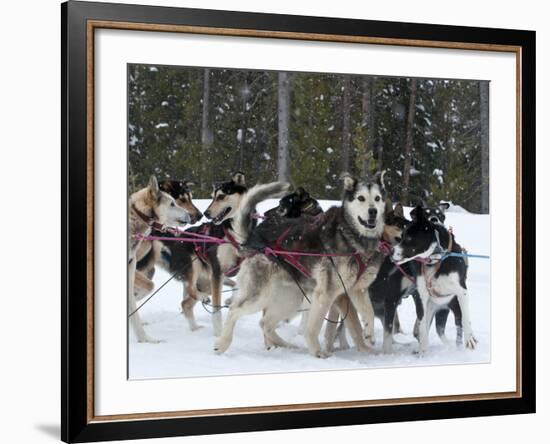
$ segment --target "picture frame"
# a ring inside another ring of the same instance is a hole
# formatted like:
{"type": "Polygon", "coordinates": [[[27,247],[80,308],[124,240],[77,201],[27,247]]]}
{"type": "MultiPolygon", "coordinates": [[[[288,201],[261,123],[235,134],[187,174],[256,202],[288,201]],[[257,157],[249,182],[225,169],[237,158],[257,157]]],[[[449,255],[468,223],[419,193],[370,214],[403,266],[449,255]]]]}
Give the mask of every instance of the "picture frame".
{"type": "Polygon", "coordinates": [[[62,177],[62,314],[61,435],[64,442],[83,442],[331,426],[496,415],[522,414],[535,412],[535,150],[535,32],[527,31],[267,14],[68,1],[61,6],[62,38],[62,177]],[[98,278],[95,274],[95,207],[97,200],[98,173],[95,169],[94,142],[97,130],[94,126],[95,60],[94,33],[101,28],[140,33],[145,39],[150,32],[250,38],[374,45],[417,49],[468,50],[484,53],[507,53],[515,56],[516,170],[507,172],[516,179],[515,254],[516,286],[515,364],[516,389],[512,391],[363,400],[349,400],[209,409],[199,409],[105,415],[95,415],[96,365],[94,293],[98,278]]]}

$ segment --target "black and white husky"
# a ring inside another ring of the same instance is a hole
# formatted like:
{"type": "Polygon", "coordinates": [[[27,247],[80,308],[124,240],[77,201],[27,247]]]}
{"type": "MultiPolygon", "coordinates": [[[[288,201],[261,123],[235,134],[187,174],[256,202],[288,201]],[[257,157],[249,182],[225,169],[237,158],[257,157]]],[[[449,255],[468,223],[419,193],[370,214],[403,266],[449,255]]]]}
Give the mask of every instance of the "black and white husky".
{"type": "Polygon", "coordinates": [[[462,256],[447,256],[448,252],[462,254],[463,250],[456,241],[454,235],[439,223],[434,223],[427,219],[422,207],[418,205],[415,209],[415,219],[403,232],[402,240],[392,249],[391,258],[394,263],[401,265],[411,263],[413,270],[419,297],[423,310],[422,317],[419,321],[418,333],[421,353],[427,351],[429,341],[428,332],[431,319],[439,306],[447,304],[456,296],[462,315],[462,321],[465,346],[474,349],[477,342],[474,336],[471,324],[468,295],[466,283],[467,266],[462,256]]]}
{"type": "MultiPolygon", "coordinates": [[[[275,253],[256,254],[243,262],[237,279],[239,284],[239,296],[232,303],[221,335],[215,345],[215,352],[222,353],[231,345],[235,325],[240,317],[263,310],[262,328],[267,339],[279,346],[291,346],[274,332],[278,323],[291,317],[302,305],[304,299],[310,301],[305,337],[309,352],[316,357],[326,357],[330,354],[321,348],[319,333],[328,310],[340,295],[346,293],[357,310],[369,327],[373,325],[374,315],[366,290],[375,277],[384,257],[377,248],[384,231],[385,196],[383,175],[379,174],[371,180],[362,181],[348,174],[342,176],[344,187],[344,196],[341,207],[332,207],[319,218],[307,223],[302,218],[288,219],[276,226],[277,231],[264,233],[263,239],[275,242],[265,246],[278,251],[292,251],[306,253],[323,253],[327,256],[297,256],[275,253]]],[[[362,351],[368,350],[359,320],[349,312],[345,322],[358,349],[362,351]]],[[[236,216],[235,229],[247,238],[246,228],[241,228],[236,216]]],[[[255,231],[262,230],[263,222],[255,231]]]]}
{"type": "MultiPolygon", "coordinates": [[[[463,336],[462,327],[462,313],[456,297],[449,301],[448,305],[440,305],[438,310],[434,313],[434,318],[429,321],[430,327],[435,318],[436,332],[443,343],[448,343],[449,341],[445,334],[446,325],[450,310],[453,312],[456,330],[456,346],[462,345],[463,336]]],[[[435,224],[439,224],[445,227],[446,211],[450,208],[450,204],[446,202],[442,202],[432,207],[423,205],[422,211],[426,219],[435,224]]],[[[411,218],[415,222],[417,211],[415,207],[411,212],[411,218]]],[[[414,335],[418,340],[418,320],[414,327],[414,335]]],[[[413,296],[418,305],[418,295],[416,290],[413,296]]],[[[468,268],[468,258],[464,257],[465,264],[468,268]]]]}

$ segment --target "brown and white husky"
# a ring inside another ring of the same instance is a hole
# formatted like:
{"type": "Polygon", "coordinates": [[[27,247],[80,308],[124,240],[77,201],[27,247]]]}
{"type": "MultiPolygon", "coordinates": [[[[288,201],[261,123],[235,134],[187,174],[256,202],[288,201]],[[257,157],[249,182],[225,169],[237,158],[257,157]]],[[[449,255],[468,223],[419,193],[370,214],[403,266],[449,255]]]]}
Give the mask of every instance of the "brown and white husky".
{"type": "MultiPolygon", "coordinates": [[[[130,318],[130,324],[139,342],[158,342],[147,335],[137,311],[135,291],[136,275],[137,252],[142,242],[137,236],[149,234],[154,225],[183,225],[189,223],[191,219],[186,210],[178,206],[174,198],[167,193],[160,190],[156,177],[151,175],[148,185],[130,196],[128,210],[128,296],[128,314],[130,318]]],[[[144,274],[140,274],[137,280],[143,289],[152,289],[152,284],[144,274]]]]}

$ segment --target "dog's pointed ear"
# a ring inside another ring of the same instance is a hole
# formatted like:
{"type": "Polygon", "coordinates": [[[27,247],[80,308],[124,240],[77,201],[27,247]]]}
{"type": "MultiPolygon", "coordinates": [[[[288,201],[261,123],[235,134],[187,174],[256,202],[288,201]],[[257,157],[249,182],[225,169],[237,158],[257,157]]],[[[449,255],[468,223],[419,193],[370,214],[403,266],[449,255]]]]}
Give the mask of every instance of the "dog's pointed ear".
{"type": "Polygon", "coordinates": [[[245,174],[239,171],[232,174],[232,180],[235,184],[243,186],[245,186],[245,174]]]}
{"type": "Polygon", "coordinates": [[[148,185],[149,191],[153,199],[158,201],[160,197],[160,190],[159,185],[155,176],[151,174],[148,185]]]}
{"type": "Polygon", "coordinates": [[[349,173],[345,172],[340,177],[340,178],[343,182],[345,191],[354,191],[356,187],[358,182],[356,178],[354,177],[349,173]]]}
{"type": "Polygon", "coordinates": [[[450,207],[450,203],[446,202],[440,202],[438,205],[439,209],[443,212],[447,211],[450,207]]]}
{"type": "Polygon", "coordinates": [[[160,190],[166,192],[170,194],[173,188],[173,184],[172,181],[168,180],[164,180],[159,182],[158,186],[160,190]]]}
{"type": "Polygon", "coordinates": [[[386,189],[385,188],[384,178],[386,173],[386,170],[381,171],[377,172],[373,178],[375,183],[377,183],[382,190],[386,189]]]}
{"type": "Polygon", "coordinates": [[[413,222],[420,222],[424,220],[424,213],[422,205],[418,204],[417,205],[412,211],[411,209],[410,215],[413,222]]]}
{"type": "Polygon", "coordinates": [[[300,199],[298,200],[304,201],[308,200],[310,197],[309,193],[302,187],[301,186],[297,188],[295,192],[297,197],[300,199]]]}
{"type": "Polygon", "coordinates": [[[397,203],[393,210],[394,212],[394,213],[397,217],[404,218],[404,211],[403,207],[401,203],[397,203]]]}
{"type": "Polygon", "coordinates": [[[388,196],[385,200],[385,213],[388,214],[392,213],[394,212],[392,203],[390,198],[388,196]]]}

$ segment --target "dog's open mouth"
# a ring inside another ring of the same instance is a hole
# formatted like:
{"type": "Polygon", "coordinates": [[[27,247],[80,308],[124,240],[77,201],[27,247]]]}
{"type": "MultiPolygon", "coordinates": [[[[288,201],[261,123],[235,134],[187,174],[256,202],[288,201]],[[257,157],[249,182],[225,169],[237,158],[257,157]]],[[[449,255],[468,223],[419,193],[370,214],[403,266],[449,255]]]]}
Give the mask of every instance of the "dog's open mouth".
{"type": "Polygon", "coordinates": [[[358,215],[358,220],[360,224],[366,227],[366,228],[373,229],[376,227],[376,218],[370,218],[366,221],[359,216],[358,215]]]}
{"type": "Polygon", "coordinates": [[[212,221],[214,224],[218,224],[222,222],[227,215],[228,214],[231,212],[232,208],[233,207],[228,207],[222,211],[218,216],[212,219],[212,221]]]}

